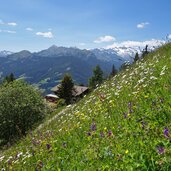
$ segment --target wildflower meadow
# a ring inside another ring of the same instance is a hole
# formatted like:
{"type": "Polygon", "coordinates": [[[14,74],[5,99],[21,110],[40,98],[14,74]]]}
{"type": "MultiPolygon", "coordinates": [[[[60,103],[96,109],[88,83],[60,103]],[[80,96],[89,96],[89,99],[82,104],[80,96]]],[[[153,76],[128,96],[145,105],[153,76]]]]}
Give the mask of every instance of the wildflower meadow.
{"type": "Polygon", "coordinates": [[[167,44],[152,52],[126,69],[120,72],[113,78],[104,82],[101,86],[97,87],[92,93],[86,96],[76,104],[68,106],[60,112],[56,112],[54,117],[40,125],[37,129],[29,132],[27,136],[11,147],[0,152],[0,167],[2,171],[11,170],[17,171],[21,170],[40,171],[67,171],[71,170],[76,171],[92,171],[96,170],[103,171],[149,170],[171,170],[171,44],[167,44]]]}

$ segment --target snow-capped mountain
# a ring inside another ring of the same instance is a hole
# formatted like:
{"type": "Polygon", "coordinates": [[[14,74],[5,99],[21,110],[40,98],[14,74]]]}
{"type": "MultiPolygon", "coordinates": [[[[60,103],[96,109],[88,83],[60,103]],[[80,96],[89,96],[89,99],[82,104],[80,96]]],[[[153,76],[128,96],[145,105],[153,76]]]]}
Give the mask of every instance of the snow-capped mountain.
{"type": "Polygon", "coordinates": [[[126,47],[122,46],[124,47],[115,47],[111,49],[119,56],[126,58],[129,58],[127,59],[134,57],[136,52],[138,52],[140,54],[141,53],[141,49],[138,48],[140,47],[126,47]]]}
{"type": "Polygon", "coordinates": [[[4,50],[2,51],[0,51],[0,57],[5,57],[12,54],[13,52],[8,51],[4,50]]]}
{"type": "Polygon", "coordinates": [[[141,55],[144,50],[145,50],[146,46],[148,46],[148,52],[153,51],[157,48],[158,48],[168,42],[164,40],[150,39],[152,40],[142,41],[128,41],[116,42],[111,45],[106,46],[105,49],[111,49],[116,52],[117,55],[123,57],[132,57],[134,58],[136,52],[141,55]]]}
{"type": "Polygon", "coordinates": [[[114,47],[116,48],[105,49],[103,48],[90,50],[97,56],[97,58],[100,60],[111,62],[112,62],[116,64],[118,64],[118,66],[126,61],[133,62],[134,57],[136,52],[139,52],[137,53],[141,54],[141,50],[137,48],[125,47],[114,47]]]}
{"type": "Polygon", "coordinates": [[[123,57],[117,55],[117,53],[112,49],[104,49],[100,48],[102,49],[92,49],[91,52],[94,53],[94,54],[98,60],[106,62],[113,63],[118,70],[122,64],[126,61],[129,60],[130,62],[130,59],[127,59],[123,57]]]}

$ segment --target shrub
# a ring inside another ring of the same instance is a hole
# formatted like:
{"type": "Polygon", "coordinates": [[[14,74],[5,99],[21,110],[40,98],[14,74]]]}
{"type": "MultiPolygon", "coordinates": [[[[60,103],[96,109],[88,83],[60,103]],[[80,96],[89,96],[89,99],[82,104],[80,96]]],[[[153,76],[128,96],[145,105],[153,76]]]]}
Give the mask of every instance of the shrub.
{"type": "Polygon", "coordinates": [[[66,105],[65,100],[66,99],[59,99],[57,102],[56,108],[58,108],[66,105]]]}
{"type": "Polygon", "coordinates": [[[10,142],[10,141],[18,138],[24,135],[25,136],[27,131],[33,127],[35,123],[36,123],[43,119],[45,115],[45,105],[41,96],[40,95],[33,87],[22,81],[14,81],[10,83],[2,85],[0,88],[0,141],[3,142],[10,142]]]}

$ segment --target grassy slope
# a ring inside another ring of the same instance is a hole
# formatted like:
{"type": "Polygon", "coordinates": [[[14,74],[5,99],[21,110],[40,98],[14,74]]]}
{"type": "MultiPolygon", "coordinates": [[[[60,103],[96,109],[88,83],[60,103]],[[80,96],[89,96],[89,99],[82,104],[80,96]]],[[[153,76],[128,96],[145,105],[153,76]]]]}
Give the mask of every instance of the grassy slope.
{"type": "Polygon", "coordinates": [[[76,105],[68,107],[63,113],[51,120],[50,124],[45,124],[39,131],[35,131],[26,138],[11,148],[0,155],[0,166],[4,168],[10,168],[14,170],[48,170],[52,171],[61,170],[118,170],[171,170],[171,145],[170,140],[171,122],[171,43],[159,49],[155,52],[150,54],[125,71],[120,73],[110,81],[106,81],[102,86],[97,88],[94,92],[82,100],[76,105]]]}

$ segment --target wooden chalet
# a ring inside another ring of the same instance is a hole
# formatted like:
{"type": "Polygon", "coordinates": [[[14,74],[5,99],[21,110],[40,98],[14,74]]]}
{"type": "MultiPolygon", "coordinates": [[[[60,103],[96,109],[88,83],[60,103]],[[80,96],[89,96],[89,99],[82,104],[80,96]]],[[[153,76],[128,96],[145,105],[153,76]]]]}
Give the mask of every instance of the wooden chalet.
{"type": "MultiPolygon", "coordinates": [[[[74,85],[74,89],[72,93],[73,95],[73,100],[77,100],[81,98],[88,93],[89,89],[89,88],[84,86],[80,86],[74,85]]],[[[56,86],[51,89],[52,92],[57,95],[57,93],[59,89],[60,84],[56,86]]]]}

